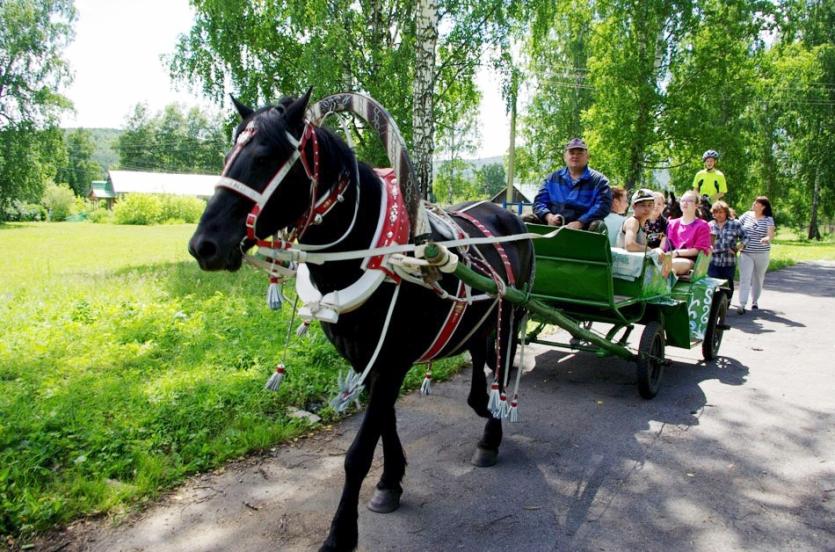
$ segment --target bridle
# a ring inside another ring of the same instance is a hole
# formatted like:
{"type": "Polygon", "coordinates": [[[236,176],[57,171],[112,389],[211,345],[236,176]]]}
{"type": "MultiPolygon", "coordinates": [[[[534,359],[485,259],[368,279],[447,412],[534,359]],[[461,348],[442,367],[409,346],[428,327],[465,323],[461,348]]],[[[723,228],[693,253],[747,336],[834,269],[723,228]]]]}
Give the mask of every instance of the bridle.
{"type": "Polygon", "coordinates": [[[285,136],[294,149],[292,153],[277,170],[268,183],[263,192],[259,192],[248,185],[227,176],[234,162],[244,148],[258,132],[254,120],[249,122],[237,137],[235,146],[228,159],[215,188],[226,188],[250,200],[254,204],[246,219],[246,236],[242,241],[250,240],[256,242],[259,246],[276,247],[276,239],[265,240],[256,235],[256,229],[258,218],[268,203],[296,162],[300,160],[310,184],[309,193],[310,203],[308,208],[297,221],[280,247],[285,248],[291,243],[301,238],[311,225],[320,223],[325,215],[339,202],[343,201],[343,194],[349,183],[349,176],[344,172],[330,191],[317,201],[317,194],[319,183],[319,146],[314,124],[306,120],[299,140],[285,130],[285,136]],[[312,144],[312,158],[308,158],[305,149],[308,142],[312,144]]]}

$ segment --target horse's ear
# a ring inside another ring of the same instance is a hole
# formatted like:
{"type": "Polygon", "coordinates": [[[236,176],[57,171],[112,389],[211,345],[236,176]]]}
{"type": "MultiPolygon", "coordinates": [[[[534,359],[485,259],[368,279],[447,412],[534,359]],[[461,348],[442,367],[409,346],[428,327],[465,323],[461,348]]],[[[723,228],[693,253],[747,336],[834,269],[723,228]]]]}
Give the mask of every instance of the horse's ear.
{"type": "Polygon", "coordinates": [[[674,191],[670,190],[669,195],[670,195],[670,199],[674,202],[676,201],[676,197],[674,191]]]}
{"type": "Polygon", "coordinates": [[[285,120],[289,129],[301,129],[304,123],[307,106],[309,102],[312,91],[312,87],[310,87],[304,95],[296,100],[288,106],[285,112],[285,120]]]}
{"type": "Polygon", "coordinates": [[[241,118],[244,120],[251,116],[254,112],[254,110],[240,102],[240,101],[230,94],[233,104],[241,118]]]}

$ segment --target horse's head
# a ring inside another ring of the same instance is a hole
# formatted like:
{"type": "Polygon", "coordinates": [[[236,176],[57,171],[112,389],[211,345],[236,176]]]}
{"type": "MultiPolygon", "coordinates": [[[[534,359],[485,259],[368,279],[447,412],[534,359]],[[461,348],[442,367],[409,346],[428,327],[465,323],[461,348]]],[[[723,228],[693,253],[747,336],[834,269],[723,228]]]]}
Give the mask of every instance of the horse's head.
{"type": "Polygon", "coordinates": [[[706,195],[702,195],[700,199],[700,203],[697,212],[697,216],[702,219],[709,222],[713,219],[711,210],[712,206],[710,199],[710,197],[706,195]]]}
{"type": "Polygon", "coordinates": [[[665,218],[669,220],[670,219],[680,218],[682,215],[680,204],[672,190],[667,193],[666,205],[662,213],[665,218]]]}
{"type": "Polygon", "coordinates": [[[313,189],[311,176],[318,170],[304,155],[307,138],[315,138],[312,126],[305,122],[305,113],[310,96],[309,91],[299,99],[284,98],[276,105],[254,110],[233,99],[236,108],[242,120],[235,130],[233,149],[227,154],[223,173],[189,244],[189,251],[204,270],[237,270],[241,265],[245,250],[252,246],[256,241],[294,224],[310,206],[313,189]]]}

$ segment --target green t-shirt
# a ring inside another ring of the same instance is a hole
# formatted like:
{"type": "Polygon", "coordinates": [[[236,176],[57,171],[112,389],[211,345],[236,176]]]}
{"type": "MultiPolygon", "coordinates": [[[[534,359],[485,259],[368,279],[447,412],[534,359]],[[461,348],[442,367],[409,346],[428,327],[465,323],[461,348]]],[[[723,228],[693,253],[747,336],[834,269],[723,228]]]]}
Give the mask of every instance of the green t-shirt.
{"type": "Polygon", "coordinates": [[[693,189],[697,191],[700,195],[706,195],[711,196],[717,193],[727,193],[727,187],[725,177],[723,173],[717,169],[710,170],[702,169],[695,175],[693,183],[693,189]]]}

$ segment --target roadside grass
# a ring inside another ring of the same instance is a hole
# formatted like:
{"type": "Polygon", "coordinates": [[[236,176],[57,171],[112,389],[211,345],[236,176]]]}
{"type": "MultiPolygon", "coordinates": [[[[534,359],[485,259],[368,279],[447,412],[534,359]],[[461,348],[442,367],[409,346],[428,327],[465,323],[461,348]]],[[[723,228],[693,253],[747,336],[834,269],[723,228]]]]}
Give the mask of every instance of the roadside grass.
{"type": "MultiPolygon", "coordinates": [[[[201,272],[187,254],[186,243],[195,226],[129,226],[58,223],[31,223],[0,226],[0,398],[0,535],[17,540],[86,515],[122,512],[183,480],[187,475],[217,467],[226,461],[309,432],[315,426],[287,415],[289,405],[318,413],[325,425],[339,418],[327,403],[336,392],[337,373],[349,369],[315,324],[305,338],[294,339],[287,356],[288,376],[277,394],[262,389],[280,355],[291,309],[273,312],[264,305],[265,277],[244,267],[238,274],[201,272]]],[[[444,379],[459,369],[460,358],[433,365],[435,378],[444,379]]],[[[419,386],[424,372],[418,367],[407,376],[406,390],[419,386]]]]}
{"type": "Polygon", "coordinates": [[[778,270],[803,261],[826,260],[835,260],[835,235],[825,235],[822,241],[808,240],[789,230],[781,230],[773,240],[768,271],[778,270]]]}

